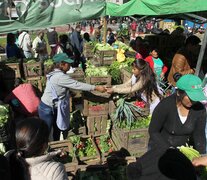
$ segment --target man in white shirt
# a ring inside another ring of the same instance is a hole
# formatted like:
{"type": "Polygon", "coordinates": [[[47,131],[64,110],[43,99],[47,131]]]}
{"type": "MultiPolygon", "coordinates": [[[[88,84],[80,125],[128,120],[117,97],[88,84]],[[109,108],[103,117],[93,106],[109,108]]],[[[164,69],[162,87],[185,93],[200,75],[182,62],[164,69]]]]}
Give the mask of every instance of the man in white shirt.
{"type": "Polygon", "coordinates": [[[44,33],[43,31],[39,31],[37,32],[37,36],[34,40],[32,44],[32,48],[34,52],[35,52],[34,57],[40,59],[38,60],[43,61],[48,58],[48,56],[46,42],[44,39],[44,33]]]}
{"type": "Polygon", "coordinates": [[[23,51],[25,57],[28,58],[32,58],[32,43],[31,38],[28,32],[26,31],[22,31],[19,36],[18,38],[19,46],[23,51]]]}

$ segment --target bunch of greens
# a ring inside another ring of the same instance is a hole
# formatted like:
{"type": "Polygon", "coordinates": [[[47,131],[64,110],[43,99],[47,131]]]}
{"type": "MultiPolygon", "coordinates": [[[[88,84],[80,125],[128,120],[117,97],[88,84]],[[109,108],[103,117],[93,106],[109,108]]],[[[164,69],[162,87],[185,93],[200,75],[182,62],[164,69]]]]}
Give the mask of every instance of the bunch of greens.
{"type": "Polygon", "coordinates": [[[110,50],[114,50],[114,48],[108,44],[107,43],[105,44],[97,43],[94,48],[93,50],[94,54],[97,50],[102,51],[110,50]]]}
{"type": "Polygon", "coordinates": [[[137,119],[136,116],[137,114],[142,117],[143,117],[144,112],[142,108],[140,108],[132,103],[133,102],[128,102],[126,101],[126,97],[122,97],[124,98],[120,98],[117,102],[117,107],[114,115],[114,119],[120,122],[124,121],[125,119],[126,121],[127,126],[131,127],[133,122],[137,119]]]}
{"type": "Polygon", "coordinates": [[[128,125],[126,121],[120,121],[116,122],[117,127],[122,128],[120,129],[125,129],[130,130],[135,129],[148,128],[149,126],[149,124],[151,120],[151,116],[149,115],[150,116],[139,118],[141,119],[136,119],[135,121],[131,123],[131,126],[128,125]]]}
{"type": "Polygon", "coordinates": [[[127,59],[123,62],[114,61],[109,67],[108,70],[109,73],[112,77],[113,84],[120,84],[121,82],[121,74],[120,69],[124,68],[130,71],[131,73],[131,65],[134,60],[134,58],[125,58],[127,59]]]}
{"type": "Polygon", "coordinates": [[[120,41],[116,40],[113,45],[118,46],[118,48],[120,48],[126,51],[128,50],[129,51],[134,51],[131,47],[120,41]]]}
{"type": "Polygon", "coordinates": [[[55,62],[51,59],[48,59],[44,61],[44,66],[49,67],[51,67],[54,63],[55,62]]]}
{"type": "Polygon", "coordinates": [[[0,105],[0,127],[2,127],[6,124],[9,119],[9,106],[7,105],[0,105]]]}
{"type": "Polygon", "coordinates": [[[107,67],[104,66],[98,67],[95,66],[89,61],[86,62],[86,67],[87,67],[85,71],[86,76],[89,77],[95,76],[99,77],[102,76],[106,76],[108,75],[108,71],[107,67]]]}

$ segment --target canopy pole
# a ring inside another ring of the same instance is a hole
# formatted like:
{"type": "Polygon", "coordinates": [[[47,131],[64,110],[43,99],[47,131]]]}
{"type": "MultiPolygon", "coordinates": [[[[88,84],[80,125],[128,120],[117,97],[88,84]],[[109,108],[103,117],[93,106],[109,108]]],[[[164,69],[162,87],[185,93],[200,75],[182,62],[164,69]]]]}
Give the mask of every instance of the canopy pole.
{"type": "Polygon", "coordinates": [[[103,34],[103,43],[106,44],[107,28],[107,21],[105,15],[103,18],[103,27],[104,25],[103,29],[104,27],[103,34]]]}
{"type": "Polygon", "coordinates": [[[203,57],[204,55],[207,42],[207,28],[205,31],[204,37],[202,41],[201,49],[200,50],[198,59],[196,67],[195,75],[197,75],[198,77],[202,63],[203,57]]]}

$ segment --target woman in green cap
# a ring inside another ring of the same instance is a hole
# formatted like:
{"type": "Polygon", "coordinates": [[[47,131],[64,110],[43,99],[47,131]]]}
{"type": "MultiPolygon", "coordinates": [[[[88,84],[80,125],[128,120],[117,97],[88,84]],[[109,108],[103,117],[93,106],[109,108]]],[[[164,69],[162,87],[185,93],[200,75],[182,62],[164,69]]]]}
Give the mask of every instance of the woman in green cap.
{"type": "Polygon", "coordinates": [[[163,175],[162,175],[158,167],[158,162],[160,158],[170,147],[175,148],[186,144],[191,145],[198,151],[203,155],[206,151],[205,125],[206,123],[206,112],[204,106],[199,102],[206,99],[202,90],[202,82],[200,78],[196,76],[191,74],[187,74],[180,77],[176,84],[177,88],[177,92],[172,95],[168,97],[163,99],[157,106],[153,112],[151,121],[149,127],[149,133],[150,137],[148,145],[148,151],[142,156],[138,159],[136,163],[129,165],[128,170],[129,180],[133,179],[148,180],[165,180],[170,179],[163,175]]]}
{"type": "Polygon", "coordinates": [[[97,86],[79,82],[73,79],[68,75],[66,73],[70,68],[71,63],[75,61],[69,58],[68,58],[67,54],[63,53],[58,53],[60,54],[57,54],[53,57],[54,63],[53,67],[51,68],[51,72],[47,74],[47,80],[46,87],[42,96],[40,104],[38,108],[39,117],[44,121],[45,121],[48,125],[50,132],[53,126],[53,140],[59,140],[60,136],[60,131],[68,130],[69,126],[69,90],[72,89],[80,90],[85,91],[91,91],[96,90],[100,92],[105,92],[106,90],[104,86],[97,86]]]}

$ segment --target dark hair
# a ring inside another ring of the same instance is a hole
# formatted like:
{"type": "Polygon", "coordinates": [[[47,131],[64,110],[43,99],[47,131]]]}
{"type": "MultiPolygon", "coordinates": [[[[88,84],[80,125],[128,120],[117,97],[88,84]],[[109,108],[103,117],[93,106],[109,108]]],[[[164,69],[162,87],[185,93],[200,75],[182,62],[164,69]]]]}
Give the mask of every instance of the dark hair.
{"type": "Polygon", "coordinates": [[[8,33],[7,36],[7,44],[11,45],[15,43],[15,34],[11,33],[8,33]]]}
{"type": "Polygon", "coordinates": [[[136,59],[132,64],[132,66],[138,69],[139,69],[140,73],[138,78],[137,76],[137,82],[141,77],[143,81],[143,87],[136,93],[141,94],[143,92],[147,93],[146,94],[147,101],[152,100],[152,96],[153,90],[157,96],[161,99],[162,97],[158,90],[157,84],[156,77],[155,73],[153,72],[149,65],[145,60],[141,59],[136,59]]]}
{"type": "Polygon", "coordinates": [[[87,42],[91,41],[90,38],[89,32],[88,34],[87,32],[83,34],[83,38],[87,41],[89,41],[87,42]]]}
{"type": "Polygon", "coordinates": [[[187,96],[186,92],[184,90],[178,89],[176,91],[176,98],[177,102],[181,102],[184,97],[187,96]]]}
{"type": "Polygon", "coordinates": [[[193,45],[198,45],[201,41],[197,36],[193,35],[191,36],[190,36],[186,39],[185,44],[186,45],[190,44],[193,45]]]}
{"type": "Polygon", "coordinates": [[[61,34],[59,37],[60,44],[61,43],[63,43],[64,44],[68,42],[68,36],[65,34],[61,34]]]}
{"type": "Polygon", "coordinates": [[[153,50],[158,53],[159,56],[159,52],[158,48],[152,47],[150,47],[150,52],[154,51],[153,50]]]}
{"type": "Polygon", "coordinates": [[[38,118],[36,117],[31,117],[19,121],[16,126],[16,147],[18,148],[9,155],[9,160],[11,167],[12,179],[16,179],[16,180],[20,179],[23,180],[30,179],[29,166],[25,160],[25,158],[27,158],[39,156],[43,154],[44,150],[44,149],[48,143],[49,133],[49,129],[46,123],[38,118]]]}

